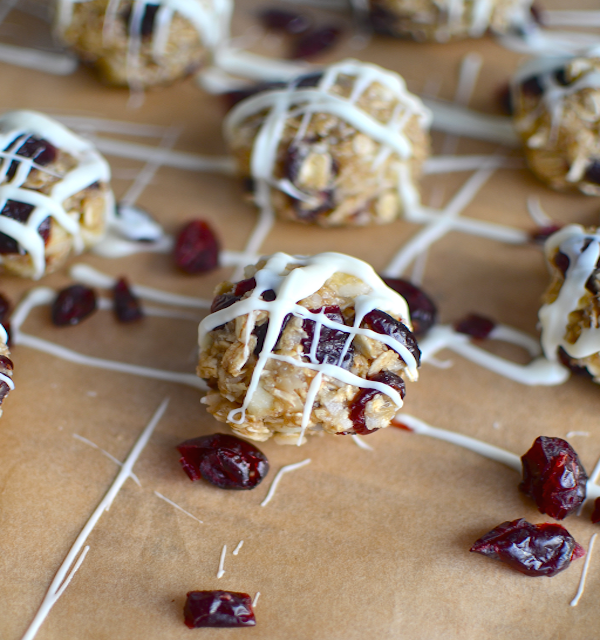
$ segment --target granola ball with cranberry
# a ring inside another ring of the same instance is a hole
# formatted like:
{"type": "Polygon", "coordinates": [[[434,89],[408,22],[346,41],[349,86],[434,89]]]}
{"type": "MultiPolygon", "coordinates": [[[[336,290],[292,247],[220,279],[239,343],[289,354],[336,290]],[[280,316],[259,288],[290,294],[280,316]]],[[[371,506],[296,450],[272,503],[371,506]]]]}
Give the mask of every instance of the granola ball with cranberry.
{"type": "Polygon", "coordinates": [[[400,37],[409,37],[419,41],[431,41],[444,42],[454,39],[482,37],[488,30],[498,33],[503,33],[526,26],[532,21],[531,10],[532,0],[370,0],[371,19],[376,30],[400,37]]]}
{"type": "Polygon", "coordinates": [[[573,224],[565,227],[549,237],[545,245],[545,252],[552,276],[552,281],[544,296],[544,304],[540,310],[539,315],[542,330],[541,341],[545,356],[552,361],[559,361],[576,373],[583,373],[600,383],[600,234],[597,228],[587,228],[573,224]]]}
{"type": "Polygon", "coordinates": [[[10,353],[7,345],[8,337],[7,333],[2,325],[0,323],[0,417],[2,414],[1,406],[4,400],[10,392],[14,388],[14,384],[12,380],[13,370],[13,364],[10,358],[10,353]]]}
{"type": "Polygon", "coordinates": [[[262,441],[274,436],[277,442],[293,444],[304,442],[306,435],[325,432],[338,435],[355,434],[366,435],[387,426],[402,405],[405,392],[404,378],[417,380],[420,352],[412,332],[406,303],[402,297],[384,284],[370,266],[359,260],[335,252],[303,257],[277,253],[246,269],[245,279],[237,283],[225,282],[217,287],[210,315],[202,321],[199,331],[200,353],[198,372],[211,389],[203,400],[212,415],[246,438],[262,441]]]}
{"type": "Polygon", "coordinates": [[[85,2],[74,0],[57,0],[56,30],[62,40],[78,54],[82,60],[95,68],[103,80],[111,84],[136,88],[167,84],[193,73],[204,64],[213,49],[227,37],[232,0],[124,0],[117,2],[106,0],[89,0],[85,2]]]}
{"type": "Polygon", "coordinates": [[[600,49],[585,56],[538,59],[525,64],[517,73],[512,86],[515,126],[523,140],[528,165],[538,178],[555,190],[578,190],[587,195],[600,195],[600,81],[600,49]]]}
{"type": "Polygon", "coordinates": [[[419,202],[418,181],[423,163],[428,154],[430,114],[419,99],[408,92],[402,77],[374,65],[346,59],[327,68],[321,73],[297,79],[286,85],[260,92],[239,103],[229,114],[225,123],[225,136],[236,160],[239,172],[251,189],[254,202],[264,210],[272,210],[282,219],[324,226],[354,226],[394,221],[419,202]]]}
{"type": "Polygon", "coordinates": [[[61,266],[71,253],[79,253],[100,241],[114,212],[114,198],[109,185],[110,171],[108,164],[90,142],[74,134],[59,123],[39,113],[27,111],[12,111],[0,117],[0,244],[0,270],[24,277],[37,279],[61,266]]]}

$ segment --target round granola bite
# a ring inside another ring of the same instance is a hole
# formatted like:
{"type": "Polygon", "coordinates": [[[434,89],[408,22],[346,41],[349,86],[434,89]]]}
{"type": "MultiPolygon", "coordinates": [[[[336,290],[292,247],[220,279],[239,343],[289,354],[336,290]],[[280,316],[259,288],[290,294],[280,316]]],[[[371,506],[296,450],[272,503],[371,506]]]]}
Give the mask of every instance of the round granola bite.
{"type": "Polygon", "coordinates": [[[27,111],[13,111],[0,117],[0,270],[24,277],[37,279],[61,266],[71,252],[78,253],[100,241],[114,212],[114,198],[109,186],[110,172],[108,164],[89,142],[77,136],[57,122],[39,113],[27,111]]]}
{"type": "Polygon", "coordinates": [[[199,326],[200,353],[198,373],[211,387],[203,401],[212,415],[246,438],[263,441],[273,436],[280,444],[302,444],[306,434],[322,433],[366,435],[387,426],[403,403],[405,388],[403,377],[417,380],[420,352],[411,330],[406,302],[400,295],[386,286],[369,265],[357,259],[337,253],[323,253],[309,258],[277,253],[246,269],[245,279],[237,283],[225,282],[218,286],[209,316],[199,326]]]}
{"type": "Polygon", "coordinates": [[[408,92],[401,76],[373,65],[350,59],[327,67],[322,73],[299,78],[285,86],[259,93],[238,104],[229,114],[225,122],[225,136],[236,159],[239,173],[251,187],[256,204],[265,212],[274,211],[280,218],[324,226],[361,225],[392,222],[419,202],[418,178],[429,151],[430,114],[419,99],[408,92]]]}
{"type": "Polygon", "coordinates": [[[59,38],[76,51],[83,61],[95,67],[103,80],[111,84],[139,89],[150,86],[166,84],[193,73],[205,62],[211,52],[227,37],[233,0],[110,0],[57,0],[55,30],[59,38]]]}
{"type": "MultiPolygon", "coordinates": [[[[375,29],[399,37],[409,37],[419,41],[429,41],[446,42],[453,39],[482,37],[488,30],[498,33],[504,33],[524,27],[532,22],[531,10],[532,0],[370,0],[371,20],[375,29]]],[[[352,0],[358,6],[362,6],[364,0],[352,0]]]]}
{"type": "Polygon", "coordinates": [[[1,406],[10,391],[14,389],[14,384],[12,380],[13,370],[13,364],[9,357],[10,353],[7,346],[8,338],[7,333],[3,326],[0,323],[0,415],[2,415],[2,411],[1,406]]]}
{"type": "Polygon", "coordinates": [[[536,176],[551,187],[559,190],[576,189],[588,195],[600,195],[600,48],[586,56],[549,58],[532,60],[519,69],[512,86],[515,127],[523,139],[526,157],[530,168],[536,176]]]}
{"type": "Polygon", "coordinates": [[[545,252],[553,279],[545,295],[544,304],[540,310],[539,317],[542,329],[541,342],[545,355],[549,360],[561,362],[576,373],[585,373],[600,384],[600,232],[595,228],[586,228],[573,224],[565,227],[548,238],[545,245],[545,252]]]}

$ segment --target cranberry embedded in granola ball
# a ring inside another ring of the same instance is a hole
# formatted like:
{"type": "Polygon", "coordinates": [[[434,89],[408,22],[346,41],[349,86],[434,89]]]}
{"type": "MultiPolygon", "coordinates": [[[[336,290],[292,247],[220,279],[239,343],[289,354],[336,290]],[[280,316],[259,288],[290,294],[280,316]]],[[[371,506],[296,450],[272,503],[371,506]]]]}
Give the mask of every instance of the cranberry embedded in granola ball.
{"type": "Polygon", "coordinates": [[[423,337],[435,323],[437,320],[437,309],[435,304],[431,298],[420,288],[408,281],[400,278],[392,278],[382,277],[383,281],[391,288],[402,296],[407,302],[409,308],[413,329],[413,333],[418,337],[423,337]]]}
{"type": "Polygon", "coordinates": [[[523,480],[519,486],[520,490],[533,499],[541,513],[546,513],[557,520],[561,520],[578,509],[585,499],[587,475],[577,455],[569,443],[560,438],[539,436],[535,441],[530,450],[521,458],[523,467],[523,480]]]}
{"type": "Polygon", "coordinates": [[[548,523],[532,524],[523,519],[518,519],[511,522],[507,521],[499,525],[476,541],[469,551],[500,560],[516,570],[528,576],[553,576],[567,568],[572,561],[585,555],[585,551],[561,525],[548,523]]]}
{"type": "Polygon", "coordinates": [[[184,470],[193,482],[202,478],[222,489],[245,490],[253,489],[260,484],[269,471],[269,464],[265,455],[255,446],[234,436],[219,433],[185,441],[177,447],[182,456],[180,462],[184,470]]]}
{"type": "Polygon", "coordinates": [[[251,599],[249,595],[244,593],[215,590],[216,591],[196,591],[188,592],[184,612],[184,622],[190,628],[216,627],[220,628],[233,627],[247,627],[256,625],[251,599]]]}

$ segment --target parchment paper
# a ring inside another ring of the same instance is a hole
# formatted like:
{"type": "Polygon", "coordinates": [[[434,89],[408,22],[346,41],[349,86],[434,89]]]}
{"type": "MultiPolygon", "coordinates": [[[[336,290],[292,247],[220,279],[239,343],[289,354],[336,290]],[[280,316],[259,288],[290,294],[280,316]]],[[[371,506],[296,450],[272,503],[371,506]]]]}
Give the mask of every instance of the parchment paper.
{"type": "MultiPolygon", "coordinates": [[[[89,538],[90,552],[38,633],[39,640],[226,638],[306,640],[532,638],[592,638],[600,627],[600,556],[592,557],[586,590],[577,608],[568,606],[578,587],[583,560],[552,579],[531,579],[468,551],[473,541],[502,521],[523,517],[533,522],[547,521],[518,490],[518,473],[446,443],[390,428],[367,438],[374,451],[360,450],[349,437],[314,437],[303,448],[261,444],[273,468],[265,483],[252,492],[225,492],[204,483],[191,484],[179,466],[175,446],[184,439],[227,429],[205,413],[197,389],[75,365],[19,345],[13,349],[16,389],[4,404],[0,436],[0,638],[16,640],[23,635],[72,543],[120,470],[116,464],[73,434],[86,438],[123,461],[161,400],[170,396],[170,406],[134,468],[142,487],[128,480],[89,538]],[[257,627],[243,630],[187,630],[182,613],[186,591],[217,588],[261,594],[256,607],[257,627]],[[259,507],[278,468],[307,458],[311,464],[284,477],[271,504],[259,507]],[[155,496],[155,490],[204,522],[202,524],[155,496]],[[223,579],[216,577],[222,545],[228,546],[223,579]],[[236,557],[231,552],[242,539],[245,544],[236,557]]],[[[600,388],[577,378],[557,388],[528,388],[505,379],[447,352],[438,357],[452,360],[451,370],[423,365],[419,382],[408,386],[405,410],[432,424],[467,434],[522,455],[539,435],[562,436],[573,429],[589,433],[569,438],[590,472],[600,454],[600,388]]],[[[0,109],[31,108],[54,114],[77,115],[183,128],[175,149],[206,154],[226,154],[220,135],[223,103],[199,89],[192,79],[164,90],[149,91],[140,109],[128,109],[128,92],[104,87],[84,68],[65,78],[1,65],[0,109]]],[[[475,311],[534,334],[540,298],[549,278],[539,248],[512,246],[451,232],[430,250],[423,285],[437,301],[443,323],[475,311]]],[[[439,97],[453,99],[461,58],[475,50],[485,59],[471,107],[497,114],[496,93],[523,57],[505,50],[490,38],[435,46],[377,38],[366,49],[354,50],[347,39],[319,63],[351,55],[399,71],[417,94],[439,82],[439,97]]],[[[46,308],[39,308],[23,329],[90,355],[178,371],[195,371],[196,324],[190,321],[149,318],[137,326],[121,326],[104,310],[75,328],[52,328],[46,308]]],[[[211,221],[228,250],[242,250],[258,216],[231,177],[162,167],[138,200],[171,232],[193,216],[211,221]]],[[[557,194],[542,186],[527,170],[503,169],[496,171],[463,214],[526,229],[534,227],[525,207],[527,196],[537,195],[548,214],[558,222],[598,223],[598,200],[582,196],[557,194]]],[[[353,254],[382,269],[419,227],[402,221],[375,228],[324,230],[277,222],[261,252],[314,253],[329,249],[353,254]]],[[[113,261],[89,255],[74,258],[112,275],[127,275],[132,282],[209,299],[216,283],[232,274],[231,268],[195,278],[177,274],[168,255],[142,254],[113,261]]],[[[422,190],[425,204],[439,188],[446,204],[470,173],[427,176],[422,190]]],[[[144,164],[110,156],[116,194],[122,196],[144,164]]],[[[587,507],[581,518],[571,517],[563,523],[586,549],[594,529],[587,507]]],[[[3,275],[0,289],[15,302],[34,284],[3,275]]],[[[251,23],[253,3],[239,1],[234,29],[241,35],[251,23]]],[[[458,153],[494,153],[496,145],[460,139],[458,153]]],[[[592,0],[546,1],[547,8],[595,9],[592,0]]],[[[273,36],[255,44],[258,51],[277,56],[285,43],[273,36]]],[[[56,288],[72,283],[65,268],[42,283],[56,288]]],[[[490,349],[524,363],[528,358],[515,348],[494,345],[490,349]]],[[[34,32],[23,19],[7,40],[27,39],[34,32]]],[[[434,134],[434,152],[440,154],[445,136],[434,134]]],[[[160,139],[121,138],[156,146],[160,139]]]]}

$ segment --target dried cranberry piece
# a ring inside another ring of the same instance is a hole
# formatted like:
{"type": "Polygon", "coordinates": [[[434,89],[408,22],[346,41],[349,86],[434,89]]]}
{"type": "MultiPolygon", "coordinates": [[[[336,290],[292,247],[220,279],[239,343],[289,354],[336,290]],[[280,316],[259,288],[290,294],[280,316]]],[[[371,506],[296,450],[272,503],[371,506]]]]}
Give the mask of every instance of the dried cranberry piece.
{"type": "Polygon", "coordinates": [[[254,278],[250,278],[241,281],[237,283],[234,292],[235,296],[239,298],[243,297],[244,294],[255,289],[256,285],[256,281],[254,278]]]}
{"type": "Polygon", "coordinates": [[[555,255],[553,261],[556,267],[565,275],[570,265],[570,258],[565,254],[559,251],[555,255]]]}
{"type": "Polygon", "coordinates": [[[0,355],[0,373],[10,374],[14,371],[14,366],[12,360],[6,356],[0,355]]]}
{"type": "Polygon", "coordinates": [[[177,447],[182,456],[180,462],[184,470],[193,482],[202,478],[223,489],[246,490],[256,488],[268,473],[269,465],[267,458],[258,448],[248,442],[231,435],[218,433],[185,441],[177,447]]]}
{"type": "Polygon", "coordinates": [[[10,313],[11,307],[10,301],[0,292],[0,324],[5,325],[8,321],[10,313]]]}
{"type": "MultiPolygon", "coordinates": [[[[376,431],[378,429],[369,430],[366,425],[365,413],[366,405],[377,395],[382,393],[376,389],[362,388],[357,394],[351,403],[349,417],[353,424],[354,432],[361,435],[367,435],[376,431]]],[[[397,374],[387,371],[382,371],[369,379],[376,382],[380,382],[389,386],[397,391],[403,400],[405,395],[405,383],[397,374]]]]}
{"type": "Polygon", "coordinates": [[[497,91],[496,94],[497,102],[501,109],[504,114],[513,116],[514,111],[513,98],[511,89],[508,83],[504,83],[497,91]]]}
{"type": "Polygon", "coordinates": [[[0,404],[1,406],[4,400],[10,392],[10,388],[6,382],[2,381],[0,381],[0,404]]]}
{"type": "MultiPolygon", "coordinates": [[[[346,331],[328,327],[324,325],[321,325],[317,346],[316,347],[315,358],[318,363],[338,364],[341,355],[349,335],[346,331]]],[[[303,339],[301,342],[305,357],[308,358],[315,338],[315,330],[316,322],[309,319],[304,319],[302,327],[307,334],[307,338],[303,339]]],[[[345,325],[344,317],[339,306],[328,306],[320,309],[310,310],[313,313],[319,313],[322,311],[327,318],[332,321],[340,324],[345,325]]],[[[340,366],[346,369],[350,369],[352,367],[354,351],[351,344],[340,366]]]]}
{"type": "MultiPolygon", "coordinates": [[[[30,135],[16,152],[16,155],[33,159],[35,163],[41,166],[45,166],[52,163],[56,159],[57,153],[57,149],[49,141],[30,135]]],[[[17,171],[19,165],[19,161],[13,159],[6,175],[8,181],[12,180],[17,171]]]]}
{"type": "Polygon", "coordinates": [[[312,26],[312,21],[305,15],[294,12],[274,8],[264,10],[258,13],[258,17],[262,24],[268,29],[276,31],[281,31],[292,35],[296,35],[304,32],[312,26]]]}
{"type": "Polygon", "coordinates": [[[552,576],[567,568],[572,561],[585,555],[585,551],[561,525],[549,523],[532,524],[521,518],[511,522],[507,521],[499,525],[476,541],[470,550],[494,559],[501,560],[516,570],[529,576],[552,576]]]}
{"type": "Polygon", "coordinates": [[[592,513],[591,518],[592,523],[596,524],[600,522],[600,498],[597,498],[594,503],[594,508],[592,513]]]}
{"type": "Polygon", "coordinates": [[[544,91],[540,76],[535,76],[535,75],[528,78],[521,83],[521,90],[524,95],[531,97],[538,97],[543,94],[544,91]]]}
{"type": "Polygon", "coordinates": [[[227,92],[223,94],[223,96],[227,110],[231,109],[239,103],[248,98],[263,92],[282,88],[286,87],[286,83],[280,82],[262,82],[243,89],[227,92]]]}
{"type": "Polygon", "coordinates": [[[240,298],[231,293],[217,295],[213,300],[211,305],[210,312],[214,313],[221,310],[231,306],[239,300],[240,298]]]}
{"type": "Polygon", "coordinates": [[[337,26],[328,25],[311,31],[297,40],[292,50],[290,57],[293,59],[304,59],[313,57],[333,47],[337,42],[342,32],[337,26]]]}
{"type": "Polygon", "coordinates": [[[207,223],[201,220],[193,220],[183,228],[176,239],[175,250],[175,260],[177,267],[186,273],[195,274],[210,271],[218,266],[220,246],[215,234],[207,223]]]}
{"type": "MultiPolygon", "coordinates": [[[[4,216],[25,224],[35,207],[30,204],[13,200],[8,200],[0,213],[0,216],[4,216]]],[[[17,241],[6,234],[0,233],[0,254],[10,254],[19,253],[19,245],[17,241]]],[[[48,240],[50,232],[50,217],[44,219],[38,228],[38,232],[46,244],[48,240]]]]}
{"type": "Polygon", "coordinates": [[[557,354],[560,362],[574,374],[579,376],[583,376],[592,379],[593,375],[589,372],[587,368],[577,365],[574,359],[570,357],[563,347],[558,347],[557,354]]]}
{"type": "Polygon", "coordinates": [[[454,328],[457,332],[468,335],[476,339],[486,339],[496,326],[493,321],[483,316],[476,314],[470,314],[461,320],[455,323],[454,328]]]}
{"type": "Polygon", "coordinates": [[[560,68],[555,70],[553,74],[554,78],[558,84],[562,86],[566,86],[571,85],[572,81],[568,79],[565,68],[560,68]]]}
{"type": "Polygon", "coordinates": [[[189,628],[216,627],[247,627],[256,625],[251,599],[248,594],[237,592],[214,590],[216,591],[192,591],[187,593],[187,598],[184,610],[184,621],[189,628]]]}
{"type": "MultiPolygon", "coordinates": [[[[142,16],[141,22],[137,28],[140,31],[136,31],[144,38],[147,38],[151,36],[154,30],[154,26],[157,14],[160,6],[155,4],[147,4],[144,9],[144,12],[142,16]]],[[[133,25],[131,24],[132,10],[132,5],[123,11],[122,17],[127,26],[128,35],[131,35],[133,31],[133,25]]]]}
{"type": "Polygon", "coordinates": [[[117,318],[120,322],[127,323],[137,321],[143,317],[143,313],[140,301],[136,295],[132,291],[126,279],[122,276],[115,284],[113,288],[113,297],[114,311],[117,318]]]}
{"type": "Polygon", "coordinates": [[[255,356],[259,357],[263,349],[265,340],[269,325],[269,320],[267,319],[263,324],[255,326],[252,332],[257,338],[257,343],[253,352],[255,356]]]}
{"type": "Polygon", "coordinates": [[[539,227],[537,229],[530,233],[530,241],[535,244],[543,245],[549,237],[561,229],[562,225],[555,224],[539,227]]]}
{"type": "Polygon", "coordinates": [[[52,323],[58,326],[76,325],[93,313],[96,309],[96,293],[91,289],[82,285],[73,285],[60,291],[53,303],[51,309],[52,323]]]}
{"type": "Polygon", "coordinates": [[[418,347],[417,342],[412,332],[401,322],[381,310],[376,309],[365,315],[363,323],[366,327],[377,333],[387,335],[406,347],[415,359],[417,366],[420,366],[420,361],[421,353],[418,347]]]}
{"type": "Polygon", "coordinates": [[[593,160],[587,167],[584,176],[584,181],[599,185],[600,185],[600,160],[593,160]]]}
{"type": "Polygon", "coordinates": [[[406,280],[398,278],[390,278],[382,277],[385,284],[397,292],[405,299],[409,309],[414,334],[419,337],[424,336],[435,323],[437,319],[437,309],[432,300],[423,290],[406,280]]]}
{"type": "Polygon", "coordinates": [[[530,450],[522,456],[523,480],[519,486],[520,490],[534,500],[541,513],[546,513],[557,520],[561,520],[578,509],[585,499],[587,475],[576,453],[568,442],[560,438],[539,436],[534,442],[530,450]]]}

